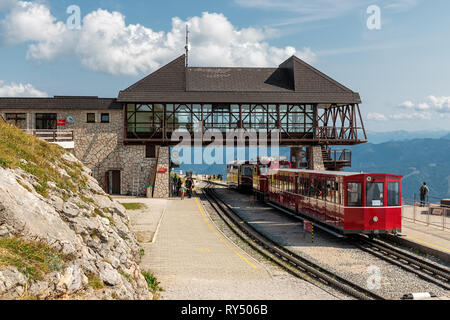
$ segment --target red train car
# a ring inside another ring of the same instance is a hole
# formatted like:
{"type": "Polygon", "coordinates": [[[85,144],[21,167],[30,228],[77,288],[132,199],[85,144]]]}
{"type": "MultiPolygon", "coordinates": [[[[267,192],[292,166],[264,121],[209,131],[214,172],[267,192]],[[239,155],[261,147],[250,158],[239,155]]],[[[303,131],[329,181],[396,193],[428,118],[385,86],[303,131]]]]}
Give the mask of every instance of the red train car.
{"type": "Polygon", "coordinates": [[[291,169],[281,169],[269,176],[268,191],[269,201],[296,214],[302,215],[328,228],[343,234],[370,234],[395,233],[401,230],[401,176],[386,174],[375,174],[305,170],[291,169]]]}
{"type": "Polygon", "coordinates": [[[270,160],[268,161],[260,162],[254,167],[253,172],[253,191],[256,196],[259,200],[265,200],[268,194],[268,186],[269,176],[277,170],[282,169],[291,169],[291,162],[284,160],[270,160]]]}

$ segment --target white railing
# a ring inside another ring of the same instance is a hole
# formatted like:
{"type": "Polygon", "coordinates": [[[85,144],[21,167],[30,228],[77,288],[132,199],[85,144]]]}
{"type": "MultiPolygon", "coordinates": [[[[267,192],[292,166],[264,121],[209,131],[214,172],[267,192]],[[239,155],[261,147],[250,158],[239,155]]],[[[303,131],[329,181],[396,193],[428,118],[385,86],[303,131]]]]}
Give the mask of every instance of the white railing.
{"type": "Polygon", "coordinates": [[[74,140],[74,134],[73,130],[42,130],[36,129],[34,130],[27,130],[27,133],[31,134],[39,138],[48,142],[54,143],[63,142],[73,142],[74,140]]]}

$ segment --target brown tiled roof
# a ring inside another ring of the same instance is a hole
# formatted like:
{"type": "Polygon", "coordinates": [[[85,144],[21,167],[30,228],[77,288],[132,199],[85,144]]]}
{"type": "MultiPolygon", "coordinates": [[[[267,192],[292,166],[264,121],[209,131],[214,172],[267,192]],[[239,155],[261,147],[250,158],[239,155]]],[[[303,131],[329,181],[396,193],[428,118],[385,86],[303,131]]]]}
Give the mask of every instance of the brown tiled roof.
{"type": "Polygon", "coordinates": [[[146,77],[124,90],[124,92],[168,92],[185,91],[186,85],[185,79],[186,79],[185,55],[183,55],[146,77]]]}
{"type": "Polygon", "coordinates": [[[281,92],[288,92],[293,90],[293,83],[290,78],[287,70],[274,68],[188,68],[186,76],[187,80],[186,91],[191,92],[281,92]]]}
{"type": "Polygon", "coordinates": [[[183,55],[125,90],[119,93],[118,101],[122,102],[189,103],[321,103],[326,104],[333,103],[342,104],[361,103],[360,95],[347,88],[301,60],[294,56],[285,61],[279,68],[185,68],[185,56],[183,55]]]}
{"type": "Polygon", "coordinates": [[[115,100],[117,99],[92,97],[80,97],[56,96],[53,98],[0,98],[0,109],[67,109],[90,110],[122,109],[122,104],[115,100]]]}

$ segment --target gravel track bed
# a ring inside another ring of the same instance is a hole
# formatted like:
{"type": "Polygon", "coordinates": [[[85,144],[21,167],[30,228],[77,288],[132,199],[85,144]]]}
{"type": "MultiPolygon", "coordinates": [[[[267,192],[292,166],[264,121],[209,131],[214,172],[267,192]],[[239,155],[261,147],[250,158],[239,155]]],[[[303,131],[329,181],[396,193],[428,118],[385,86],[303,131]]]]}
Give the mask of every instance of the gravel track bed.
{"type": "Polygon", "coordinates": [[[230,240],[246,253],[261,264],[266,269],[273,279],[274,286],[273,288],[273,292],[290,290],[294,292],[300,287],[309,286],[317,287],[317,291],[324,291],[336,299],[343,300],[353,300],[354,298],[348,296],[314,279],[309,278],[308,282],[293,275],[276,264],[264,256],[254,249],[231,229],[215,211],[205,199],[201,196],[202,203],[206,210],[209,217],[220,231],[230,240]]]}
{"type": "Polygon", "coordinates": [[[249,196],[220,187],[216,187],[217,194],[235,209],[243,219],[247,221],[261,233],[279,243],[295,253],[320,265],[351,281],[369,289],[378,294],[389,299],[400,299],[404,294],[422,292],[431,292],[436,294],[440,297],[450,297],[449,292],[438,286],[421,279],[416,275],[403,270],[355,247],[346,240],[338,239],[319,230],[315,230],[314,243],[312,243],[310,234],[304,234],[300,221],[295,219],[261,203],[256,202],[253,207],[249,201],[249,196]],[[374,273],[369,271],[373,267],[378,268],[381,279],[379,287],[369,288],[367,284],[372,283],[374,273]]]}

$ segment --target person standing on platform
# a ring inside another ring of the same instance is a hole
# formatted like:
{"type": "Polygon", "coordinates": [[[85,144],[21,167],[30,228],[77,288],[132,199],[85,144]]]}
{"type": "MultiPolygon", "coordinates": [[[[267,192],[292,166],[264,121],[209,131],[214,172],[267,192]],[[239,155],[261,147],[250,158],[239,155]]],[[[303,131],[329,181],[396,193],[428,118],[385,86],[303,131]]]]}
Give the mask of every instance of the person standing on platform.
{"type": "Polygon", "coordinates": [[[430,192],[426,182],[425,181],[420,189],[420,206],[423,207],[427,204],[429,197],[429,192],[430,192]]]}
{"type": "Polygon", "coordinates": [[[192,191],[194,187],[194,183],[192,178],[190,177],[186,180],[185,185],[187,192],[188,199],[189,198],[193,197],[192,196],[192,191]]]}

